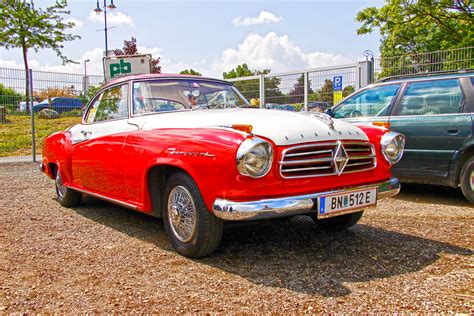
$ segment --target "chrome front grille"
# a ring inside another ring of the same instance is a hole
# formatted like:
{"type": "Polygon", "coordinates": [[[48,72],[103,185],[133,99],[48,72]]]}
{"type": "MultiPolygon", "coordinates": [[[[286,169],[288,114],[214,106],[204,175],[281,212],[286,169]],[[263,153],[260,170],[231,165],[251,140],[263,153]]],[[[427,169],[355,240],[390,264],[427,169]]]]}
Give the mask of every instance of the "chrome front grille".
{"type": "Polygon", "coordinates": [[[376,167],[376,157],[374,147],[371,143],[366,142],[350,141],[344,142],[338,141],[330,142],[318,143],[291,147],[284,150],[280,162],[280,175],[284,178],[299,178],[336,175],[373,169],[376,167]]]}

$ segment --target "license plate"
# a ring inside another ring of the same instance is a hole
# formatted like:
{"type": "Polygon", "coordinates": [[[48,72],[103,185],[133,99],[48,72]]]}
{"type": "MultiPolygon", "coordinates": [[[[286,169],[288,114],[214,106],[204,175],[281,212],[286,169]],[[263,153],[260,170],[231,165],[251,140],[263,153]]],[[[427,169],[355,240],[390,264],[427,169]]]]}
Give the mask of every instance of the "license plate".
{"type": "Polygon", "coordinates": [[[342,215],[341,213],[349,213],[365,207],[376,205],[377,201],[376,197],[377,193],[377,189],[375,188],[361,190],[351,191],[329,195],[318,198],[318,217],[322,218],[327,217],[333,216],[342,215]]]}

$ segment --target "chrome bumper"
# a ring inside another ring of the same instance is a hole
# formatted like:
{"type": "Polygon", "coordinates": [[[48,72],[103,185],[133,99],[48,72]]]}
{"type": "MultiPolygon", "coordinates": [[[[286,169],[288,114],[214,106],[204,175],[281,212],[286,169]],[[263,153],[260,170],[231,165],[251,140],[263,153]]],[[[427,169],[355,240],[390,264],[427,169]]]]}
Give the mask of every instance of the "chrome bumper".
{"type": "Polygon", "coordinates": [[[213,211],[216,217],[225,220],[238,221],[267,219],[271,218],[291,216],[316,212],[317,208],[317,203],[318,197],[350,191],[373,188],[377,187],[377,200],[394,196],[398,194],[400,190],[400,181],[396,178],[392,178],[387,181],[360,186],[330,191],[320,192],[312,194],[271,199],[241,202],[236,202],[223,199],[216,199],[213,205],[213,211]]]}

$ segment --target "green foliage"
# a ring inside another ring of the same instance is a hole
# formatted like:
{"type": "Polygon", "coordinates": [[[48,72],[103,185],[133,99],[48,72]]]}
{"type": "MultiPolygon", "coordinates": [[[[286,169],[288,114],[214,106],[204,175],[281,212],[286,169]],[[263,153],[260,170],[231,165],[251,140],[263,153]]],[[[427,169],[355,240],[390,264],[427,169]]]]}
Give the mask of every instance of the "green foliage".
{"type": "Polygon", "coordinates": [[[21,95],[11,88],[8,88],[4,86],[4,85],[0,83],[0,106],[6,106],[9,111],[16,109],[17,105],[21,101],[22,97],[21,95]]]}
{"type": "Polygon", "coordinates": [[[103,86],[99,85],[97,86],[89,86],[89,88],[86,94],[85,95],[81,93],[81,95],[79,96],[85,106],[89,105],[88,104],[95,95],[101,88],[103,86]]]}
{"type": "Polygon", "coordinates": [[[64,62],[73,62],[61,53],[63,47],[62,43],[80,38],[79,36],[70,34],[65,32],[76,25],[72,22],[64,22],[62,15],[71,13],[65,9],[67,5],[67,0],[57,0],[54,5],[50,6],[45,9],[38,8],[25,1],[13,0],[4,0],[0,2],[0,10],[2,14],[0,21],[0,45],[8,49],[14,48],[33,49],[36,53],[41,49],[53,49],[64,62]]]}
{"type": "MultiPolygon", "coordinates": [[[[267,103],[273,102],[276,103],[288,103],[288,97],[283,94],[279,88],[281,81],[278,77],[267,77],[265,80],[265,97],[267,103]]],[[[251,80],[246,80],[234,82],[237,89],[248,99],[259,99],[260,85],[260,79],[249,79],[251,80]]],[[[264,74],[268,74],[272,71],[270,69],[258,70],[253,70],[249,68],[247,64],[244,63],[229,71],[223,73],[223,79],[230,79],[253,76],[264,74]]]]}
{"type": "Polygon", "coordinates": [[[386,4],[379,9],[372,7],[367,8],[357,13],[356,20],[362,24],[357,30],[358,35],[370,33],[375,29],[379,29],[382,38],[380,50],[383,57],[395,56],[410,53],[430,52],[438,50],[474,46],[473,8],[470,0],[440,0],[436,1],[428,0],[386,0],[386,4]]]}
{"type": "MultiPolygon", "coordinates": [[[[288,102],[291,103],[299,103],[304,101],[304,75],[302,74],[297,80],[293,88],[289,93],[289,97],[288,102]]],[[[311,81],[312,80],[308,79],[308,94],[312,94],[314,92],[311,87],[311,81]]]]}
{"type": "MultiPolygon", "coordinates": [[[[33,6],[33,4],[29,2],[17,0],[2,0],[0,3],[0,10],[1,14],[0,23],[0,46],[8,49],[17,48],[21,48],[26,72],[28,74],[28,50],[32,49],[36,52],[42,49],[51,49],[55,51],[58,57],[62,59],[63,63],[73,62],[62,53],[63,43],[80,38],[79,36],[67,33],[67,31],[76,25],[72,22],[65,22],[63,16],[71,13],[66,10],[67,0],[56,0],[54,4],[44,9],[33,6]]],[[[26,100],[29,101],[29,93],[28,88],[29,78],[26,76],[25,84],[26,100]]]]}
{"type": "Polygon", "coordinates": [[[459,61],[459,54],[455,51],[442,56],[438,54],[414,55],[415,54],[466,47],[474,46],[474,22],[473,9],[471,0],[440,0],[436,1],[428,0],[386,0],[385,5],[380,8],[369,7],[357,13],[356,20],[362,24],[357,30],[358,35],[368,34],[378,29],[382,38],[380,48],[382,58],[381,62],[382,72],[378,77],[383,77],[402,74],[439,71],[474,67],[474,54],[471,49],[463,60],[459,61]]]}
{"type": "Polygon", "coordinates": [[[187,75],[202,76],[202,74],[192,69],[186,69],[182,71],[181,70],[180,74],[187,75]]]}

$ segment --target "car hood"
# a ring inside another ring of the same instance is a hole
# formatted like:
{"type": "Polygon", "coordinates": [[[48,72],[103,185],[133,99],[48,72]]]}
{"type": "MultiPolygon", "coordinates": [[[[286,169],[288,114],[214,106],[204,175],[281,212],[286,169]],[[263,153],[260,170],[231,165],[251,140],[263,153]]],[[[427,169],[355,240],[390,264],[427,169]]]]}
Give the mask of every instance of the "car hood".
{"type": "Polygon", "coordinates": [[[162,114],[140,116],[132,118],[130,123],[137,124],[142,130],[150,130],[158,128],[205,128],[228,127],[234,124],[245,124],[253,126],[253,134],[271,139],[277,145],[287,145],[317,141],[340,140],[369,140],[364,132],[355,125],[336,119],[331,119],[332,125],[316,115],[309,113],[297,113],[279,110],[247,109],[238,109],[210,110],[204,110],[181,112],[162,113],[162,114]]]}

